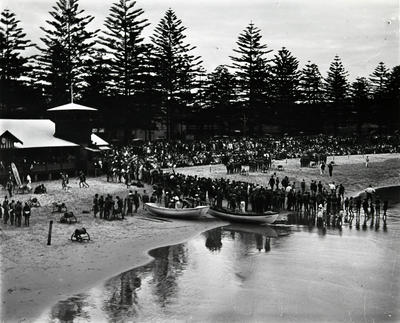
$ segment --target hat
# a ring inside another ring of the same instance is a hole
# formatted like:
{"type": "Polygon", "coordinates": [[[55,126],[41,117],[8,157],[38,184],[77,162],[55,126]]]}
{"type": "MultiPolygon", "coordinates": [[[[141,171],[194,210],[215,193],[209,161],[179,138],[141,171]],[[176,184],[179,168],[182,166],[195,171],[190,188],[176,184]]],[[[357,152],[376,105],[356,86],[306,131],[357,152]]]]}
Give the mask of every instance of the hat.
{"type": "Polygon", "coordinates": [[[322,204],[318,204],[320,205],[317,207],[322,208],[323,207],[322,204]]]}

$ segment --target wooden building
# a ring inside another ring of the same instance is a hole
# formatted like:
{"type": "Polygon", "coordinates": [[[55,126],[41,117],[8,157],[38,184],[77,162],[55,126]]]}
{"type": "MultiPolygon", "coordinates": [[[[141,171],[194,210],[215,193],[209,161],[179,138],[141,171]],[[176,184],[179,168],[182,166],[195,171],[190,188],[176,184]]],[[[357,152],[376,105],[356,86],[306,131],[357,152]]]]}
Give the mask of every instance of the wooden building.
{"type": "Polygon", "coordinates": [[[0,119],[0,176],[2,183],[8,175],[10,162],[15,162],[22,178],[29,174],[34,180],[51,178],[63,171],[73,175],[81,169],[87,172],[94,172],[95,164],[102,150],[110,149],[108,143],[97,135],[92,133],[91,116],[97,110],[72,103],[48,110],[51,119],[0,119]]]}

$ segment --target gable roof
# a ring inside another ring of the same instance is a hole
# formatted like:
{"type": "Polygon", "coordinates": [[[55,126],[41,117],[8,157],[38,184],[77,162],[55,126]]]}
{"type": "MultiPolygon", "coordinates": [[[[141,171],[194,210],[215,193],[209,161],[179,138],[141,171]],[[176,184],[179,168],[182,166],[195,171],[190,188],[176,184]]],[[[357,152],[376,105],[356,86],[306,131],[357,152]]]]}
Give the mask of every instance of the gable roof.
{"type": "Polygon", "coordinates": [[[91,136],[91,140],[94,145],[99,146],[107,146],[110,144],[95,134],[92,133],[91,136]]]}
{"type": "Polygon", "coordinates": [[[15,148],[28,148],[51,147],[72,147],[80,145],[65,140],[54,137],[55,129],[55,124],[51,120],[45,119],[0,119],[0,133],[3,133],[7,131],[19,140],[19,142],[15,144],[15,148]]]}
{"type": "Polygon", "coordinates": [[[5,132],[0,135],[0,139],[1,138],[5,137],[11,139],[12,142],[17,143],[23,144],[23,142],[7,130],[5,132]]]}
{"type": "Polygon", "coordinates": [[[97,109],[81,105],[74,103],[70,103],[56,107],[48,109],[46,110],[50,112],[57,111],[79,111],[77,110],[84,111],[97,111],[97,109]]]}

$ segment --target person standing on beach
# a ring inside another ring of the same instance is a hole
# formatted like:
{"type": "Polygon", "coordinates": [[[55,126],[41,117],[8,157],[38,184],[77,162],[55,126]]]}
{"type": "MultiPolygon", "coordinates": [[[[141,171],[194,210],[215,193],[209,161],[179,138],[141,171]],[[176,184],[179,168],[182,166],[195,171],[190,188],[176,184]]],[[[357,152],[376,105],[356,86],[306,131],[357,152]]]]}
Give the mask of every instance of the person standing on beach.
{"type": "Polygon", "coordinates": [[[9,217],[9,202],[7,196],[5,196],[5,198],[2,204],[3,210],[3,223],[6,224],[7,224],[9,217]]]}
{"type": "Polygon", "coordinates": [[[108,194],[105,199],[104,208],[104,219],[106,219],[108,220],[111,214],[110,209],[112,210],[112,204],[110,195],[108,194]]]}
{"type": "Polygon", "coordinates": [[[317,227],[324,227],[323,217],[324,217],[323,207],[322,204],[319,204],[318,208],[317,217],[317,227]]]}
{"type": "Polygon", "coordinates": [[[318,190],[318,194],[322,194],[323,190],[323,183],[322,185],[321,181],[319,181],[317,186],[318,190]]]}
{"type": "Polygon", "coordinates": [[[301,191],[303,195],[304,193],[306,188],[306,184],[304,179],[303,179],[300,185],[301,187],[301,191]]]}
{"type": "Polygon", "coordinates": [[[28,203],[26,201],[23,209],[24,223],[25,226],[29,227],[30,223],[30,221],[31,209],[28,203]]]}
{"type": "Polygon", "coordinates": [[[99,213],[99,203],[98,194],[95,194],[95,196],[93,200],[93,206],[94,218],[96,218],[98,213],[99,213]]]}
{"type": "Polygon", "coordinates": [[[125,199],[124,203],[124,207],[126,211],[126,215],[133,215],[133,192],[130,190],[127,197],[125,199]]]}
{"type": "Polygon", "coordinates": [[[135,208],[134,213],[137,213],[138,208],[139,208],[141,197],[138,193],[136,190],[132,197],[134,205],[135,205],[135,208]]]}
{"type": "Polygon", "coordinates": [[[269,184],[271,188],[272,191],[275,185],[275,180],[273,176],[273,175],[270,177],[269,184]]]}
{"type": "Polygon", "coordinates": [[[17,202],[15,206],[15,222],[16,226],[21,227],[22,223],[22,205],[21,201],[17,201],[17,202]]]}
{"type": "Polygon", "coordinates": [[[149,202],[150,199],[148,193],[147,195],[146,190],[144,190],[143,193],[142,197],[143,209],[145,208],[145,204],[149,202]]]}
{"type": "Polygon", "coordinates": [[[380,201],[381,200],[377,199],[376,198],[375,203],[376,217],[379,218],[380,216],[380,201]]]}
{"type": "Polygon", "coordinates": [[[367,169],[369,166],[369,156],[366,156],[365,165],[367,169]]]}
{"type": "Polygon", "coordinates": [[[349,202],[349,222],[351,227],[353,219],[354,218],[354,214],[353,210],[354,202],[353,197],[350,197],[349,202]]]}
{"type": "Polygon", "coordinates": [[[6,190],[8,191],[10,199],[12,197],[13,187],[13,183],[11,179],[9,179],[6,184],[6,190]]]}
{"type": "Polygon", "coordinates": [[[86,182],[86,177],[85,173],[81,170],[79,174],[79,187],[82,188],[84,187],[88,188],[89,186],[86,182]]]}
{"type": "Polygon", "coordinates": [[[100,196],[99,201],[99,215],[100,219],[102,219],[104,215],[104,208],[105,204],[104,206],[105,202],[103,196],[100,196]]]}
{"type": "Polygon", "coordinates": [[[383,204],[383,220],[385,224],[386,222],[387,216],[388,202],[386,199],[383,204]]]}
{"type": "Polygon", "coordinates": [[[12,200],[9,206],[10,206],[9,208],[10,224],[13,225],[14,225],[15,211],[15,202],[16,201],[12,200]]]}
{"type": "Polygon", "coordinates": [[[123,200],[117,196],[116,199],[117,199],[116,203],[117,207],[117,211],[119,215],[120,214],[122,219],[124,219],[123,201],[123,200]]]}
{"type": "Polygon", "coordinates": [[[64,175],[61,171],[60,173],[62,188],[64,190],[66,190],[66,184],[64,175]]]}
{"type": "Polygon", "coordinates": [[[344,201],[344,205],[345,215],[344,222],[346,223],[348,222],[349,210],[349,199],[347,196],[344,201]]]}
{"type": "Polygon", "coordinates": [[[325,173],[325,166],[326,168],[325,162],[322,162],[320,166],[320,175],[324,175],[325,173]]]}
{"type": "Polygon", "coordinates": [[[333,166],[332,162],[328,164],[328,166],[329,176],[332,177],[333,170],[333,166]]]}

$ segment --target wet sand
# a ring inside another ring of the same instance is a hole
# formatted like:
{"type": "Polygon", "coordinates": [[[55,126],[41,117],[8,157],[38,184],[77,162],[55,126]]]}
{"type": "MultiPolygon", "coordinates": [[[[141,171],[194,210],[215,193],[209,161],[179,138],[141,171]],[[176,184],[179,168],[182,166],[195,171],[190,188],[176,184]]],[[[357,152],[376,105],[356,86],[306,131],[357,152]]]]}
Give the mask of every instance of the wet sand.
{"type": "MultiPolygon", "coordinates": [[[[146,263],[149,259],[146,251],[161,246],[182,242],[202,231],[225,224],[217,220],[158,222],[144,220],[141,215],[129,217],[124,221],[105,221],[93,218],[93,214],[81,213],[90,210],[92,197],[96,193],[104,194],[108,193],[125,197],[127,191],[122,184],[108,183],[101,178],[87,180],[91,187],[87,189],[79,189],[77,183],[73,183],[70,192],[65,193],[60,190],[60,182],[45,182],[49,193],[38,197],[43,207],[32,210],[31,228],[16,228],[0,224],[1,232],[1,276],[2,306],[1,319],[6,322],[23,321],[31,321],[39,316],[45,308],[66,296],[85,291],[108,278],[132,268],[146,263]],[[55,201],[62,201],[78,216],[80,223],[76,225],[65,225],[57,222],[61,214],[51,214],[51,203],[55,201]],[[71,242],[69,239],[75,227],[86,227],[92,238],[92,242],[81,244],[71,242]],[[52,246],[46,246],[48,225],[50,219],[54,220],[52,246]]],[[[300,168],[298,159],[278,162],[284,166],[285,170],[276,174],[288,175],[291,181],[317,179],[327,183],[332,180],[345,185],[347,194],[358,192],[370,184],[374,186],[385,186],[399,183],[400,161],[400,154],[370,155],[370,167],[366,168],[363,164],[365,158],[361,156],[335,157],[334,178],[329,178],[327,174],[320,178],[319,169],[314,168],[300,168]]],[[[201,176],[224,177],[255,182],[265,185],[273,171],[263,174],[252,174],[248,177],[237,175],[227,175],[223,165],[213,165],[209,173],[209,166],[185,168],[176,170],[186,174],[196,174],[201,176]]],[[[30,196],[24,195],[16,198],[26,200],[30,196]]]]}

